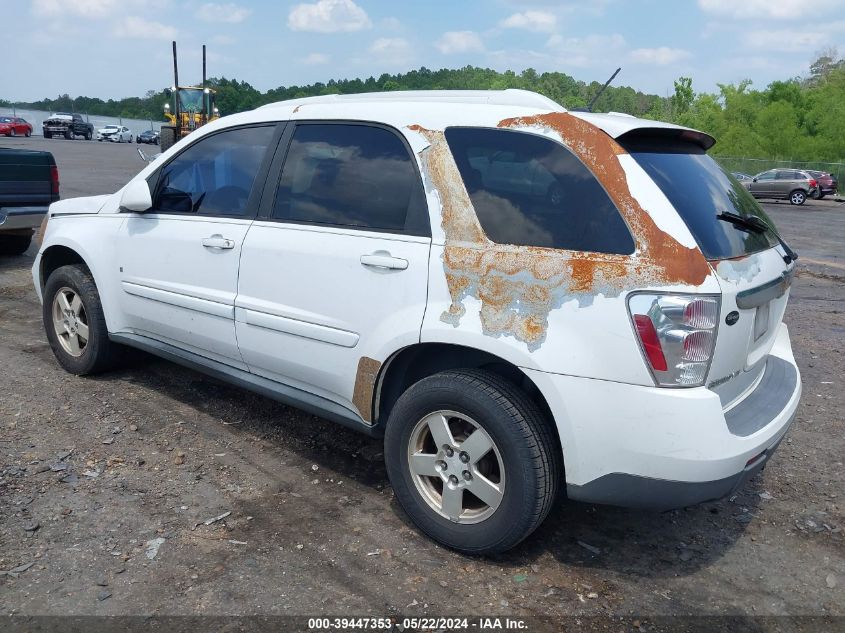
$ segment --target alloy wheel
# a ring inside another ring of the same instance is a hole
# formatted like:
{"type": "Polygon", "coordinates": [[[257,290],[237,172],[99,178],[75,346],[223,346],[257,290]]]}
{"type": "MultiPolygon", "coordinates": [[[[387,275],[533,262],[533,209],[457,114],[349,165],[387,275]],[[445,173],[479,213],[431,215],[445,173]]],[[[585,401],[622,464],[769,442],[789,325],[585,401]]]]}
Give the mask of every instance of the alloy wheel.
{"type": "Polygon", "coordinates": [[[80,296],[72,289],[67,287],[62,287],[54,296],[52,310],[53,324],[57,338],[64,351],[74,357],[80,357],[84,352],[89,340],[89,329],[87,315],[80,296]]]}
{"type": "Polygon", "coordinates": [[[505,471],[501,454],[491,437],[476,421],[466,415],[452,411],[440,410],[427,415],[417,423],[410,434],[408,448],[408,467],[417,490],[430,508],[452,522],[462,524],[478,523],[490,517],[502,502],[505,488],[505,471]]]}

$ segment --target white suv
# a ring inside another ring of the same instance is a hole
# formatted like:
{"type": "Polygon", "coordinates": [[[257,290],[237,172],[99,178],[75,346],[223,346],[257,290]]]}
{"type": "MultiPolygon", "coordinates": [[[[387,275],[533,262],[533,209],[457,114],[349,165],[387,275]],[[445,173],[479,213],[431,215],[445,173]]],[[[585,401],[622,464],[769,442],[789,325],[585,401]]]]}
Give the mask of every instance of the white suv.
{"type": "Polygon", "coordinates": [[[569,112],[533,92],[396,93],[322,97],[273,104],[207,124],[161,155],[116,194],[55,202],[32,275],[43,302],[45,330],[60,364],[76,375],[110,368],[123,345],[140,348],[373,435],[384,435],[385,464],[397,498],[419,528],[450,547],[472,553],[504,551],[520,542],[542,522],[562,486],[570,499],[631,506],[678,507],[726,496],[763,467],[794,418],[802,387],[783,318],[796,258],[747,191],[704,153],[715,141],[704,133],[624,115],[569,112]]]}

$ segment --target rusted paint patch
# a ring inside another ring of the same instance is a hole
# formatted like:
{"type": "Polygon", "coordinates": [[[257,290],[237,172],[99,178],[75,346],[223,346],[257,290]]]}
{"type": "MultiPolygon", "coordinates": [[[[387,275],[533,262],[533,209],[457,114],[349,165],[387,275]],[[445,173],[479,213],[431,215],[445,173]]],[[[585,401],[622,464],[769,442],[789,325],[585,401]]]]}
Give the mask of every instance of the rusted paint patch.
{"type": "Polygon", "coordinates": [[[596,176],[605,188],[631,229],[637,245],[637,256],[647,270],[640,270],[639,275],[648,273],[656,283],[700,285],[711,271],[698,247],[685,247],[672,236],[660,229],[631,193],[627,184],[627,177],[617,157],[627,153],[617,142],[597,127],[568,113],[557,112],[548,114],[502,120],[499,127],[539,127],[556,133],[565,145],[579,157],[596,176]]]}
{"type": "Polygon", "coordinates": [[[36,245],[40,247],[42,245],[43,241],[46,231],[49,219],[49,213],[47,213],[44,218],[39,228],[35,233],[34,238],[36,245]]]}
{"type": "Polygon", "coordinates": [[[452,304],[439,318],[457,328],[466,311],[464,299],[472,297],[481,302],[480,319],[484,335],[512,336],[534,351],[545,341],[550,311],[570,300],[577,300],[580,306],[589,305],[598,294],[611,297],[632,286],[679,284],[700,285],[711,271],[698,248],[686,248],[660,229],[629,192],[626,176],[617,156],[625,153],[623,148],[597,128],[566,113],[503,120],[499,127],[539,127],[554,130],[562,140],[593,172],[605,187],[631,229],[637,249],[633,256],[595,253],[492,243],[484,233],[442,131],[409,126],[428,140],[429,146],[420,153],[427,186],[435,188],[441,202],[441,221],[445,237],[443,262],[452,304]]]}
{"type": "Polygon", "coordinates": [[[358,364],[355,381],[352,401],[363,419],[368,422],[372,422],[372,411],[373,395],[378,374],[381,366],[380,362],[368,357],[361,357],[358,364]]]}

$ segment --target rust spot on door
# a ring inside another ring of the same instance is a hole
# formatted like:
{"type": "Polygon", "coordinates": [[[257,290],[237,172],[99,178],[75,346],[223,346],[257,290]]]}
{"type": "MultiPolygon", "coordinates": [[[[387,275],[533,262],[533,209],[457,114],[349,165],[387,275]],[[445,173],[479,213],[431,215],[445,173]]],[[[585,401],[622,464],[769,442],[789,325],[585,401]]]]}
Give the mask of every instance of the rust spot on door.
{"type": "Polygon", "coordinates": [[[616,296],[625,289],[638,286],[679,284],[700,285],[711,271],[699,249],[685,247],[660,229],[629,191],[624,170],[617,157],[626,151],[601,130],[567,113],[556,113],[501,121],[499,125],[506,128],[537,127],[554,131],[566,146],[588,166],[605,188],[630,228],[636,245],[634,255],[608,254],[493,243],[486,235],[477,218],[472,202],[442,131],[410,126],[430,143],[420,154],[427,187],[438,195],[441,203],[441,222],[445,237],[443,263],[452,305],[440,315],[441,320],[457,327],[466,312],[465,299],[472,297],[481,303],[479,315],[484,334],[492,336],[512,336],[535,351],[545,341],[550,311],[570,300],[576,300],[579,306],[589,305],[599,293],[607,297],[616,296]]]}
{"type": "Polygon", "coordinates": [[[352,401],[363,419],[368,422],[372,422],[372,408],[374,391],[377,378],[381,365],[380,361],[367,357],[361,357],[358,364],[355,381],[352,401]]]}

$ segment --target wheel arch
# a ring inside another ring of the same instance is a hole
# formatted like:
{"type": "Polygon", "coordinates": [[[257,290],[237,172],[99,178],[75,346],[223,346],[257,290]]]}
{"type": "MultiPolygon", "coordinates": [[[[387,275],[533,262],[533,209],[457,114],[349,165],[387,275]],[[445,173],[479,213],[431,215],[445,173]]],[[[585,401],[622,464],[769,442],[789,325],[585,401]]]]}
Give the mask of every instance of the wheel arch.
{"type": "Polygon", "coordinates": [[[93,275],[91,268],[83,257],[74,249],[64,245],[58,244],[47,247],[41,255],[39,265],[39,284],[41,289],[43,289],[49,276],[57,269],[65,265],[82,264],[93,275]]]}
{"type": "Polygon", "coordinates": [[[516,364],[490,352],[451,343],[425,342],[406,347],[394,353],[383,365],[377,379],[373,397],[373,408],[375,424],[380,427],[384,426],[394,405],[403,392],[414,383],[428,376],[450,369],[484,369],[500,376],[520,388],[536,403],[553,432],[557,448],[561,451],[561,443],[557,426],[548,401],[534,381],[516,364]]]}

